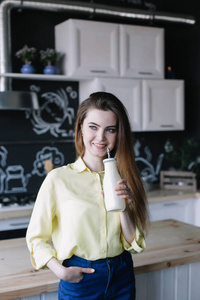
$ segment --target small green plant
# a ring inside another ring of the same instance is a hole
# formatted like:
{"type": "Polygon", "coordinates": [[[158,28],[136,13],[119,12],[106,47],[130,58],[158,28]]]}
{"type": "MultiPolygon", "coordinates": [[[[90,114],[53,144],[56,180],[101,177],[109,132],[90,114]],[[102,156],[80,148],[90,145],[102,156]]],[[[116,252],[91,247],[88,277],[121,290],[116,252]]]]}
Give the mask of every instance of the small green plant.
{"type": "Polygon", "coordinates": [[[191,171],[195,173],[196,175],[198,187],[200,184],[200,161],[199,148],[199,144],[192,138],[189,139],[185,139],[181,144],[177,142],[171,143],[168,144],[168,148],[169,150],[167,154],[165,154],[165,159],[173,163],[174,163],[174,167],[182,171],[191,171]]]}
{"type": "Polygon", "coordinates": [[[182,144],[178,144],[177,142],[171,143],[171,150],[165,155],[165,159],[167,159],[167,160],[175,163],[179,169],[183,170],[188,170],[200,163],[200,156],[198,150],[198,143],[192,138],[190,139],[185,139],[182,144]]]}
{"type": "Polygon", "coordinates": [[[54,49],[47,48],[45,51],[43,50],[40,51],[40,59],[43,64],[48,65],[53,65],[59,60],[61,55],[54,49]]]}
{"type": "Polygon", "coordinates": [[[29,48],[26,44],[22,49],[16,52],[15,54],[17,58],[22,60],[25,64],[30,64],[36,59],[37,55],[37,49],[33,47],[29,48]]]}

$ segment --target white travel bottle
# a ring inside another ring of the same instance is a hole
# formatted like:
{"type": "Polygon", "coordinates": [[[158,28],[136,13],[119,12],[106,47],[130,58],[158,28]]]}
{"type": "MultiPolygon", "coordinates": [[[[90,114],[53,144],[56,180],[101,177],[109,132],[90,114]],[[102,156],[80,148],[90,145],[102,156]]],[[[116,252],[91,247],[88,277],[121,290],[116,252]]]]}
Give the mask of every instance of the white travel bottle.
{"type": "Polygon", "coordinates": [[[110,153],[108,148],[107,150],[108,154],[108,158],[103,160],[105,173],[103,182],[104,196],[105,204],[107,212],[108,211],[121,211],[125,210],[125,200],[116,195],[116,193],[115,189],[117,186],[117,182],[121,179],[117,169],[116,160],[115,158],[110,158],[110,153]]]}

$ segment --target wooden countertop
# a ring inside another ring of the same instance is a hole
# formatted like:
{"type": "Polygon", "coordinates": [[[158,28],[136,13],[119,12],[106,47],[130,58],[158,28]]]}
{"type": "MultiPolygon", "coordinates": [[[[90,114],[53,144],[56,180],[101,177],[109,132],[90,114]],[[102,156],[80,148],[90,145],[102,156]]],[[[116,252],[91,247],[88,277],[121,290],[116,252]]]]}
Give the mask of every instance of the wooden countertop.
{"type": "Polygon", "coordinates": [[[200,192],[198,191],[194,191],[172,190],[162,189],[158,189],[156,190],[148,191],[147,194],[148,202],[150,203],[154,203],[166,201],[182,199],[191,198],[200,198],[200,192]]]}
{"type": "Polygon", "coordinates": [[[176,266],[195,262],[200,260],[200,227],[198,227],[178,221],[174,220],[161,220],[163,221],[152,222],[150,225],[149,233],[146,241],[147,245],[147,249],[142,253],[137,255],[133,255],[133,259],[135,268],[135,273],[137,274],[149,272],[176,266]]]}
{"type": "MultiPolygon", "coordinates": [[[[200,192],[198,191],[188,191],[172,190],[156,189],[158,190],[154,190],[147,192],[148,202],[150,203],[154,203],[166,201],[182,199],[187,198],[200,198],[200,192]]],[[[17,218],[26,217],[30,217],[32,212],[32,208],[28,207],[23,207],[11,208],[4,210],[5,209],[0,210],[0,220],[2,219],[17,218]]]]}
{"type": "MultiPolygon", "coordinates": [[[[144,273],[190,263],[200,261],[200,228],[174,220],[163,220],[165,221],[152,222],[146,242],[147,242],[147,248],[142,254],[134,254],[133,258],[135,270],[135,274],[144,273]]],[[[0,259],[1,263],[0,272],[0,298],[5,300],[24,297],[54,291],[56,291],[58,286],[58,280],[50,270],[43,270],[35,271],[31,265],[29,257],[29,253],[26,246],[24,237],[23,238],[0,241],[0,259]]]]}
{"type": "Polygon", "coordinates": [[[17,208],[11,207],[13,208],[0,209],[0,220],[2,220],[16,218],[30,217],[32,213],[32,208],[24,206],[25,207],[21,206],[23,207],[15,207],[17,208]]]}

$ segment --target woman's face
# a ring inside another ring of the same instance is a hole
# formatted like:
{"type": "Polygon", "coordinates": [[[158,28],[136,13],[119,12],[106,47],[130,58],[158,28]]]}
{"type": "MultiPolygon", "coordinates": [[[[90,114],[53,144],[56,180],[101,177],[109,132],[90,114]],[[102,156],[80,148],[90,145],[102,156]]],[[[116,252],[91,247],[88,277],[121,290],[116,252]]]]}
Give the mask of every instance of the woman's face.
{"type": "Polygon", "coordinates": [[[115,115],[112,111],[107,111],[91,108],[87,113],[86,117],[83,122],[81,129],[82,129],[83,140],[85,148],[84,158],[88,158],[91,159],[95,157],[105,158],[107,154],[107,148],[111,150],[115,147],[117,138],[117,119],[115,115]]]}

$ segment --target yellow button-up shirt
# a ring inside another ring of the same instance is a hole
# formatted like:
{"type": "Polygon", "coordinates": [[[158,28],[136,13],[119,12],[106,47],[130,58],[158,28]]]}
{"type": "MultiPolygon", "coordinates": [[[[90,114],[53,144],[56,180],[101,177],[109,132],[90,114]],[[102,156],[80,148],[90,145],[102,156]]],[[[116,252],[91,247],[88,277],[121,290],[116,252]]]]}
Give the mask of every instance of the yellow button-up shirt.
{"type": "Polygon", "coordinates": [[[34,267],[38,269],[43,267],[53,256],[62,261],[74,255],[90,260],[94,260],[109,257],[113,257],[122,253],[125,249],[133,253],[141,252],[145,247],[145,241],[142,233],[136,228],[136,237],[131,245],[127,243],[122,234],[120,222],[120,216],[118,212],[107,212],[104,203],[104,196],[101,194],[104,172],[93,172],[88,169],[80,157],[76,162],[53,170],[47,175],[39,191],[28,228],[26,238],[27,244],[31,254],[31,260],[34,267]],[[52,240],[53,243],[48,243],[52,240]]]}

